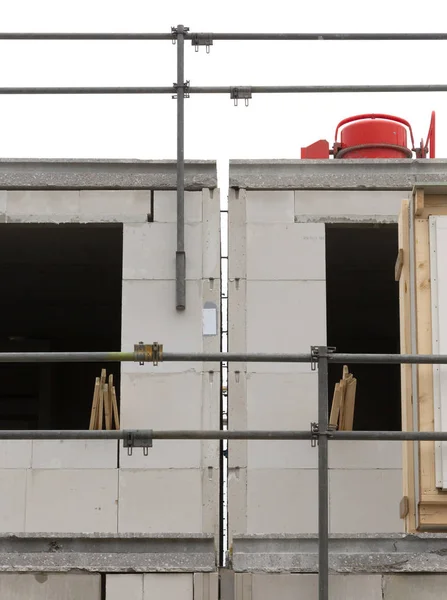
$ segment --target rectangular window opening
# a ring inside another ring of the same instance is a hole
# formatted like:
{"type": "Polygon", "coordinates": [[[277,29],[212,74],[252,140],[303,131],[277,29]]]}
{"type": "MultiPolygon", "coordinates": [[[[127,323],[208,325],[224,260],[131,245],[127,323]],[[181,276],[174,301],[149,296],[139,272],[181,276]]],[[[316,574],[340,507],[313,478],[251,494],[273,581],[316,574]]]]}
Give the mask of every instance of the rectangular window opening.
{"type": "MultiPolygon", "coordinates": [[[[342,353],[400,353],[399,312],[399,289],[394,277],[398,243],[398,225],[328,224],[326,230],[327,324],[327,343],[342,353]]],[[[353,430],[372,430],[395,431],[401,428],[400,365],[373,365],[353,364],[347,366],[357,380],[354,422],[353,430]]],[[[343,365],[331,364],[329,368],[329,410],[331,406],[335,383],[341,379],[343,365]]]]}
{"type": "MultiPolygon", "coordinates": [[[[50,352],[119,351],[121,346],[122,244],[122,224],[92,225],[6,224],[0,226],[0,272],[2,281],[0,335],[0,352],[50,352]]],[[[0,364],[0,429],[89,429],[95,379],[105,367],[108,375],[113,374],[116,391],[119,398],[120,363],[25,363],[7,364],[0,364]]]]}

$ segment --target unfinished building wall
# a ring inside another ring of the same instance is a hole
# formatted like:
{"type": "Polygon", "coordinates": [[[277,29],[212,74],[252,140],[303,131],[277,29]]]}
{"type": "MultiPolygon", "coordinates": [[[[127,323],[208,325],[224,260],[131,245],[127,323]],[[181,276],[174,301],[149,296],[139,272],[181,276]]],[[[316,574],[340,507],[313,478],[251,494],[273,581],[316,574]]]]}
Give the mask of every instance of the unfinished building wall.
{"type": "MultiPolygon", "coordinates": [[[[198,592],[193,598],[215,600],[214,584],[207,581],[216,568],[219,539],[219,441],[156,441],[145,457],[141,448],[131,454],[116,441],[0,441],[0,482],[9,491],[0,498],[0,552],[4,558],[0,570],[29,572],[29,576],[0,578],[0,587],[5,600],[19,596],[71,598],[68,589],[93,600],[102,596],[99,576],[69,580],[62,574],[53,577],[52,571],[83,570],[121,574],[106,583],[106,598],[114,599],[118,589],[130,597],[136,577],[124,573],[169,572],[165,577],[138,576],[145,597],[168,597],[171,589],[180,598],[192,600],[193,587],[198,592]],[[36,586],[35,570],[49,583],[36,586]],[[10,549],[10,533],[19,546],[10,549]],[[199,578],[204,571],[209,573],[205,582],[199,578]],[[29,545],[40,550],[29,554],[29,545]]],[[[0,190],[1,227],[20,227],[20,236],[32,229],[37,249],[46,238],[48,261],[54,273],[52,290],[60,292],[57,273],[63,272],[68,247],[54,243],[54,231],[62,232],[59,241],[68,239],[64,232],[93,227],[99,232],[114,229],[113,247],[101,233],[95,246],[80,233],[68,255],[80,274],[96,264],[97,271],[80,290],[73,281],[69,290],[75,302],[82,296],[81,311],[72,327],[77,351],[86,350],[76,330],[90,329],[90,337],[99,337],[97,351],[132,350],[139,341],[163,343],[165,351],[216,352],[220,351],[220,207],[214,163],[187,164],[185,201],[186,311],[175,311],[176,200],[175,163],[109,162],[23,164],[6,164],[0,174],[0,185],[30,187],[29,191],[0,190]],[[112,290],[108,284],[110,274],[104,263],[115,249],[117,234],[119,247],[118,288],[114,290],[117,312],[106,311],[112,290]],[[104,333],[118,326],[117,348],[103,341],[104,333]],[[33,186],[44,187],[50,185],[58,190],[33,190],[33,186]],[[149,189],[125,189],[127,184],[149,189]]],[[[179,363],[153,364],[123,363],[116,373],[122,429],[218,429],[220,425],[220,363],[179,363]]],[[[70,404],[78,421],[63,428],[88,428],[95,380],[102,368],[112,369],[111,363],[96,365],[92,378],[78,395],[77,380],[62,379],[63,395],[53,394],[50,409],[70,404]]],[[[24,267],[21,250],[10,258],[8,283],[12,288],[24,267]]],[[[54,304],[55,323],[70,322],[72,312],[57,294],[54,304]]],[[[30,299],[39,297],[39,275],[43,267],[35,256],[33,287],[29,283],[30,299]]],[[[21,321],[12,318],[15,333],[21,321]]],[[[8,343],[23,343],[14,337],[8,343]]],[[[32,322],[27,311],[25,321],[32,322]]]]}
{"type": "MultiPolygon", "coordinates": [[[[327,345],[326,314],[325,222],[396,221],[403,192],[275,191],[231,189],[229,203],[229,347],[232,352],[248,352],[309,353],[311,345],[327,345]]],[[[229,453],[229,524],[231,535],[308,534],[317,532],[317,452],[307,441],[230,442],[229,453]]],[[[402,495],[401,453],[400,444],[390,445],[384,442],[335,442],[330,444],[330,529],[332,533],[343,534],[399,532],[403,530],[398,508],[402,495]]],[[[229,382],[229,428],[309,430],[311,422],[317,421],[317,375],[308,364],[252,364],[230,365],[229,382]]]]}

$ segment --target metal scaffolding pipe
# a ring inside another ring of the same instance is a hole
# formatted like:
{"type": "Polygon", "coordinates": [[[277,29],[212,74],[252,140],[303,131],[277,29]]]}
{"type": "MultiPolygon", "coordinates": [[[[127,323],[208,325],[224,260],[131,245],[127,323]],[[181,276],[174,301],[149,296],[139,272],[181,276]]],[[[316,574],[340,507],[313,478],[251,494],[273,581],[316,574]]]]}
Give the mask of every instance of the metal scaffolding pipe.
{"type": "Polygon", "coordinates": [[[157,440],[223,440],[227,439],[240,440],[309,440],[313,437],[311,431],[274,431],[252,430],[231,431],[225,430],[169,430],[163,431],[139,430],[14,430],[0,430],[0,440],[78,440],[112,439],[119,440],[127,439],[130,432],[135,440],[145,440],[150,439],[157,440]]]}
{"type": "MultiPolygon", "coordinates": [[[[309,353],[305,354],[244,353],[219,352],[213,353],[183,353],[163,352],[162,362],[242,362],[265,363],[310,363],[318,360],[309,353]]],[[[140,362],[141,358],[133,352],[15,352],[11,353],[0,353],[0,363],[20,363],[24,362],[31,363],[60,362],[140,362]]],[[[447,355],[378,354],[362,354],[328,353],[328,361],[334,363],[387,364],[447,364],[447,355]]]]}
{"type": "Polygon", "coordinates": [[[399,431],[335,431],[326,433],[330,440],[371,440],[394,441],[447,441],[447,432],[429,432],[399,431]]]}
{"type": "MultiPolygon", "coordinates": [[[[204,35],[210,40],[229,41],[432,41],[447,40],[447,33],[260,33],[213,33],[189,32],[185,34],[185,39],[191,40],[204,35]]],[[[103,41],[130,41],[173,40],[172,33],[46,33],[7,33],[0,33],[0,40],[22,40],[35,41],[39,40],[50,41],[84,41],[88,40],[103,41]]]]}
{"type": "MultiPolygon", "coordinates": [[[[236,90],[244,87],[254,94],[299,94],[340,93],[401,93],[424,92],[447,92],[447,84],[417,84],[415,85],[362,85],[304,86],[191,86],[186,89],[188,94],[230,94],[236,90]]],[[[107,87],[0,87],[0,95],[88,95],[103,94],[108,95],[159,94],[177,94],[177,86],[146,86],[124,87],[115,86],[107,87]]],[[[181,46],[181,35],[176,43],[181,46]]]]}
{"type": "Polygon", "coordinates": [[[329,361],[336,363],[349,363],[372,364],[447,364],[447,355],[431,355],[397,354],[373,354],[361,353],[357,354],[341,353],[329,354],[329,361]]]}
{"type": "Polygon", "coordinates": [[[177,311],[184,311],[186,307],[186,259],[184,238],[185,236],[185,200],[184,195],[185,191],[184,170],[184,108],[185,90],[184,67],[184,43],[185,27],[179,24],[176,30],[177,46],[177,83],[176,87],[177,93],[177,202],[177,238],[176,261],[176,307],[177,311]]]}
{"type": "MultiPolygon", "coordinates": [[[[320,436],[318,439],[318,531],[319,577],[319,600],[328,600],[329,596],[328,567],[329,561],[329,499],[328,440],[327,436],[320,436]]],[[[318,366],[318,430],[326,432],[328,428],[328,369],[327,348],[321,346],[318,350],[319,357],[318,366]]]]}
{"type": "Polygon", "coordinates": [[[65,362],[140,362],[134,352],[35,352],[25,353],[21,352],[5,353],[0,353],[0,363],[56,363],[65,362]]]}
{"type": "Polygon", "coordinates": [[[388,432],[376,431],[331,431],[313,432],[309,431],[279,430],[150,430],[0,430],[0,440],[79,440],[112,439],[119,440],[126,439],[130,433],[135,439],[148,440],[271,440],[319,440],[319,453],[325,438],[327,441],[352,440],[413,441],[447,441],[447,432],[410,432],[392,431],[388,432]]]}

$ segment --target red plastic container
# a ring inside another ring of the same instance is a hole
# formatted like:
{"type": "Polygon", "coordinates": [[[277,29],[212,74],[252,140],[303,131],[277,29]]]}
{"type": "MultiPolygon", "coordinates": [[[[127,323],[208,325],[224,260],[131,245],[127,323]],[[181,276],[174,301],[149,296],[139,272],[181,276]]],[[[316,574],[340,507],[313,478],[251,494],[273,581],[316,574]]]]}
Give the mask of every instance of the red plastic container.
{"type": "Polygon", "coordinates": [[[351,117],[340,122],[337,127],[335,136],[336,140],[340,129],[340,141],[337,145],[339,149],[336,154],[336,158],[355,159],[363,158],[368,159],[403,159],[412,157],[412,150],[408,147],[406,126],[411,130],[410,123],[400,118],[381,114],[375,115],[369,114],[351,117]]]}

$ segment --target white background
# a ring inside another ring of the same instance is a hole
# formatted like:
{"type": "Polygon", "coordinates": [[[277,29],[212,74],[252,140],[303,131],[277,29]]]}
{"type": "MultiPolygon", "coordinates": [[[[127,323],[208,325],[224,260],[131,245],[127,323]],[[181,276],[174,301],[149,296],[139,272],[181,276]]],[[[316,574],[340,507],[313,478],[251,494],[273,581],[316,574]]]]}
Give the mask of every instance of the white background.
{"type": "MultiPolygon", "coordinates": [[[[394,0],[369,2],[354,0],[337,1],[261,0],[171,0],[159,3],[152,0],[76,0],[0,0],[0,30],[39,32],[169,32],[171,27],[183,22],[191,31],[354,32],[430,32],[447,30],[444,1],[439,0],[413,1],[394,0]]],[[[221,179],[227,176],[226,161],[230,158],[300,158],[300,147],[322,138],[333,142],[335,126],[343,117],[366,112],[388,112],[410,120],[417,141],[426,136],[432,108],[438,112],[438,157],[447,156],[447,94],[416,94],[256,95],[247,109],[243,104],[236,108],[228,96],[193,96],[186,101],[186,159],[218,159],[221,179]]],[[[187,42],[185,78],[193,85],[241,85],[426,84],[447,83],[445,61],[447,42],[244,42],[216,41],[209,56],[202,47],[198,54],[187,42]]],[[[168,96],[0,96],[0,156],[43,158],[129,158],[148,159],[175,158],[176,146],[175,102],[168,96]]],[[[170,42],[90,42],[0,41],[0,86],[96,86],[171,85],[176,79],[176,49],[170,42]]]]}

